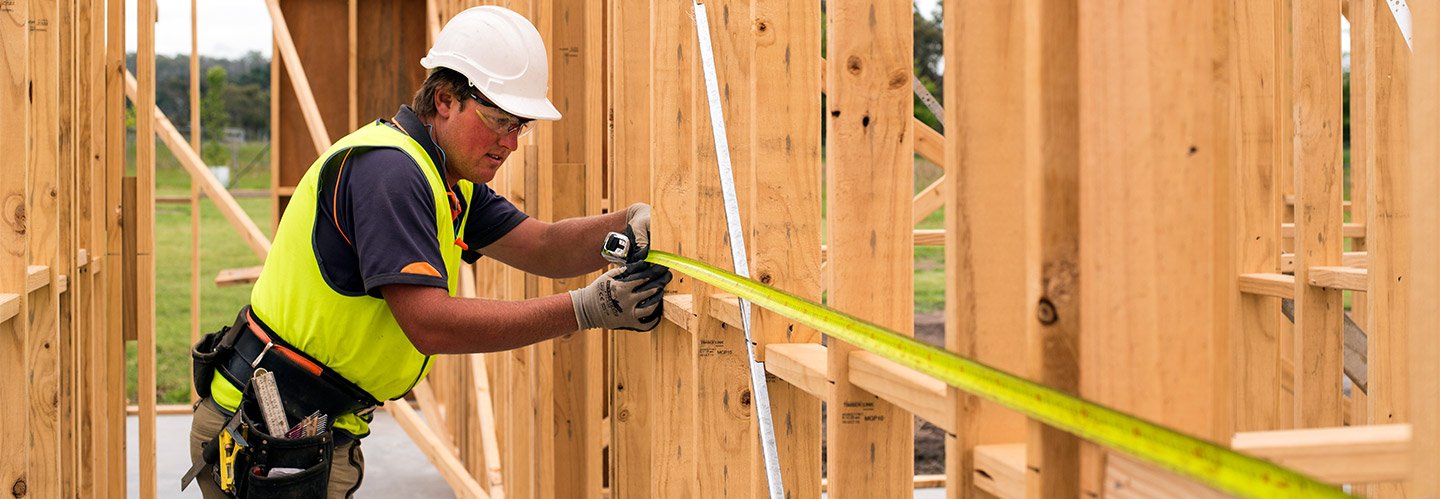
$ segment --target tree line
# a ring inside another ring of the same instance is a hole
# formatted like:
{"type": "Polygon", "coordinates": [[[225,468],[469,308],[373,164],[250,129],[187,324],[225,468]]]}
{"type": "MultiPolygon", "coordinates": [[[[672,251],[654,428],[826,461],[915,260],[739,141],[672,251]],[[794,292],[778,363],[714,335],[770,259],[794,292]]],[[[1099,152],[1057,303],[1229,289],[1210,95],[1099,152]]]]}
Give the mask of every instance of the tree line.
{"type": "MultiPolygon", "coordinates": [[[[221,142],[226,128],[236,128],[244,131],[247,140],[263,139],[269,136],[270,90],[270,59],[254,51],[236,59],[229,59],[200,56],[201,82],[201,113],[202,135],[206,142],[221,142]]],[[[179,54],[171,56],[161,55],[156,56],[156,104],[178,129],[186,133],[190,128],[189,76],[190,66],[190,55],[179,54]]],[[[127,55],[127,64],[134,72],[136,57],[134,52],[127,55]]]]}

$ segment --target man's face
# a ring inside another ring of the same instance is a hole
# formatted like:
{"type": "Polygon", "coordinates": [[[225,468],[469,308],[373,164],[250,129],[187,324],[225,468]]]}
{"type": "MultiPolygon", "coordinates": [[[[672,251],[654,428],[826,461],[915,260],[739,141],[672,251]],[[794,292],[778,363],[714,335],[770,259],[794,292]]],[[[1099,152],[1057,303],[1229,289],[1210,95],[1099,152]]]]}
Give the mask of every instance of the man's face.
{"type": "Polygon", "coordinates": [[[503,116],[503,111],[485,106],[474,99],[437,92],[437,116],[433,125],[437,144],[445,151],[447,182],[452,184],[459,179],[465,179],[477,184],[487,183],[493,179],[501,165],[518,146],[519,130],[502,133],[495,130],[494,117],[503,116]],[[488,112],[493,116],[481,115],[488,112]]]}

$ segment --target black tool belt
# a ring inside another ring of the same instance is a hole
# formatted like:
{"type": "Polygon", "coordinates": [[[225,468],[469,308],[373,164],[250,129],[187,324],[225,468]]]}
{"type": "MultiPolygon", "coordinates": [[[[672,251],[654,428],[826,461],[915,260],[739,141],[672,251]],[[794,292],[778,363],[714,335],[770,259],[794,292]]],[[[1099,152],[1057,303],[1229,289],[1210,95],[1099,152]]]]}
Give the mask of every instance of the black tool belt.
{"type": "Polygon", "coordinates": [[[195,387],[201,398],[209,397],[210,382],[215,370],[243,392],[256,369],[263,368],[275,375],[287,417],[292,421],[299,421],[317,411],[329,416],[332,422],[341,415],[354,414],[366,415],[382,404],[373,396],[313,358],[289,344],[256,317],[247,305],[239,312],[235,324],[203,338],[192,351],[195,387]]]}
{"type": "Polygon", "coordinates": [[[343,432],[325,431],[317,435],[299,438],[276,437],[288,429],[265,429],[250,381],[259,368],[273,374],[288,422],[298,422],[317,412],[326,415],[330,423],[347,414],[367,415],[381,404],[374,397],[320,362],[284,341],[246,306],[240,311],[234,324],[203,337],[192,349],[194,387],[201,398],[209,398],[214,373],[218,372],[242,392],[241,404],[221,434],[204,445],[201,459],[182,479],[182,489],[208,467],[224,491],[236,497],[322,497],[329,477],[329,463],[334,446],[355,437],[343,432]],[[271,470],[286,470],[284,476],[276,476],[271,470]]]}

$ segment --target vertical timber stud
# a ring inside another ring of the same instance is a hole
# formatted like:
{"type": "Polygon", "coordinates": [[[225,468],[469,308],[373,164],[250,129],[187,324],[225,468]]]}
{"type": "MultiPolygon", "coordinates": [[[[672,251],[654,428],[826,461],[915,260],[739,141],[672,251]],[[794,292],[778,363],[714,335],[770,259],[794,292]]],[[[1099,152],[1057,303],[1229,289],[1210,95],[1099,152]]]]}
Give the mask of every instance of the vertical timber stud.
{"type": "Polygon", "coordinates": [[[81,28],[77,22],[77,0],[61,0],[55,28],[59,31],[58,72],[59,162],[51,196],[57,211],[53,262],[51,266],[52,296],[55,300],[56,324],[51,352],[56,358],[55,364],[58,382],[55,405],[58,438],[55,444],[59,461],[57,493],[65,497],[76,497],[79,444],[77,440],[77,378],[79,374],[75,335],[74,307],[79,294],[75,221],[75,173],[80,122],[78,118],[76,104],[79,87],[76,62],[78,58],[76,43],[81,28]],[[67,281],[63,287],[58,280],[62,275],[67,281]]]}
{"type": "MultiPolygon", "coordinates": [[[[191,319],[191,345],[197,343],[199,338],[200,304],[200,201],[201,188],[198,180],[192,180],[190,205],[191,213],[191,259],[190,263],[191,319]]],[[[201,151],[200,86],[198,43],[198,0],[191,0],[191,44],[189,85],[190,121],[190,138],[191,148],[197,152],[201,151]]],[[[191,399],[192,403],[198,398],[197,387],[191,386],[191,399]]]]}
{"type": "MultiPolygon", "coordinates": [[[[752,415],[753,403],[745,340],[741,330],[726,325],[711,315],[713,287],[695,282],[695,298],[697,354],[696,415],[697,448],[705,450],[697,455],[699,496],[716,497],[753,493],[757,478],[752,471],[754,453],[752,447],[758,436],[752,415]]],[[[749,130],[754,124],[752,74],[753,48],[749,0],[714,0],[705,2],[721,108],[725,120],[738,206],[747,207],[751,192],[738,186],[748,186],[754,173],[749,130]]],[[[712,131],[706,122],[710,117],[701,80],[696,80],[698,132],[695,150],[698,157],[694,165],[697,173],[696,208],[698,218],[695,256],[706,262],[732,262],[726,219],[712,131]]],[[[741,228],[752,226],[747,209],[740,211],[741,228]]]]}
{"type": "MultiPolygon", "coordinates": [[[[651,6],[648,2],[630,1],[614,1],[611,30],[616,36],[611,67],[613,79],[612,144],[614,186],[611,203],[614,208],[648,200],[651,192],[650,137],[651,115],[650,111],[651,31],[642,27],[651,26],[651,6]]],[[[614,358],[612,378],[610,465],[613,472],[610,482],[611,496],[617,498],[639,498],[656,496],[658,492],[652,490],[651,448],[654,416],[652,412],[651,399],[655,362],[655,334],[618,331],[610,333],[614,358]]]]}
{"type": "Polygon", "coordinates": [[[8,111],[0,114],[0,126],[8,132],[0,134],[0,152],[11,158],[14,164],[6,175],[0,175],[0,292],[18,300],[18,308],[15,317],[0,322],[0,376],[11,381],[0,384],[0,423],[7,429],[0,433],[0,449],[7,449],[0,456],[0,490],[22,498],[30,487],[27,383],[15,382],[26,378],[26,341],[28,320],[26,282],[29,246],[27,238],[28,208],[26,201],[27,179],[30,168],[28,139],[31,135],[29,86],[30,80],[29,46],[31,35],[28,23],[30,16],[30,1],[0,1],[0,108],[8,111]]]}
{"type": "MultiPolygon", "coordinates": [[[[1295,219],[1295,206],[1283,200],[1288,197],[1293,199],[1295,193],[1294,170],[1295,162],[1293,140],[1295,127],[1294,112],[1294,39],[1291,32],[1293,21],[1292,8],[1295,0],[1277,0],[1276,7],[1275,65],[1276,69],[1275,87],[1277,95],[1276,102],[1276,166],[1279,176],[1278,188],[1282,198],[1280,202],[1282,223],[1293,223],[1295,219]]],[[[1294,392],[1295,327],[1291,320],[1281,321],[1279,335],[1280,366],[1289,366],[1293,369],[1283,370],[1274,383],[1282,386],[1280,393],[1280,418],[1278,423],[1281,429],[1294,428],[1296,419],[1295,415],[1294,392]],[[1291,372],[1287,379],[1280,379],[1286,371],[1291,372]]],[[[1294,253],[1293,238],[1282,237],[1280,241],[1282,252],[1294,253]]]]}
{"type": "MultiPolygon", "coordinates": [[[[1433,250],[1440,245],[1440,205],[1433,194],[1440,191],[1440,141],[1435,140],[1440,124],[1440,95],[1433,91],[1417,91],[1411,100],[1409,145],[1412,179],[1409,203],[1401,206],[1411,212],[1411,242],[1401,251],[1408,251],[1412,287],[1408,296],[1409,310],[1409,374],[1414,450],[1410,492],[1413,497],[1429,499],[1440,498],[1440,475],[1433,471],[1440,468],[1440,362],[1434,362],[1440,355],[1440,300],[1440,252],[1433,250]]],[[[1432,90],[1440,87],[1440,9],[1432,3],[1415,5],[1413,62],[1410,76],[1410,88],[1432,90]]]]}
{"type": "MultiPolygon", "coordinates": [[[[1348,88],[1342,84],[1342,92],[1349,90],[1342,98],[1348,101],[1349,107],[1345,109],[1354,125],[1345,127],[1344,143],[1350,148],[1348,173],[1343,184],[1342,197],[1348,201],[1342,206],[1342,221],[1364,223],[1370,214],[1369,181],[1377,154],[1384,154],[1374,150],[1376,135],[1375,107],[1377,87],[1367,80],[1367,75],[1374,75],[1378,67],[1376,37],[1375,31],[1377,19],[1390,25],[1391,31],[1399,31],[1388,8],[1375,8],[1386,2],[1372,3],[1344,0],[1342,4],[1342,15],[1349,21],[1350,37],[1348,47],[1341,48],[1350,52],[1348,88]]],[[[1345,312],[1357,324],[1369,332],[1369,292],[1344,291],[1342,296],[1350,303],[1345,312]]],[[[1368,410],[1370,404],[1366,390],[1351,389],[1343,419],[1357,425],[1369,421],[1368,410]]],[[[1345,239],[1348,244],[1342,245],[1342,251],[1366,252],[1367,238],[1363,236],[1345,239]]],[[[1370,497],[1373,489],[1366,485],[1356,484],[1351,487],[1354,494],[1370,497]]]]}
{"type": "MultiPolygon", "coordinates": [[[[814,301],[820,302],[820,147],[822,115],[820,105],[820,49],[819,2],[781,0],[753,0],[748,34],[755,44],[752,75],[754,120],[749,128],[753,170],[748,220],[744,219],[752,275],[761,282],[814,301]]],[[[820,400],[789,383],[767,374],[767,386],[785,497],[818,497],[821,478],[820,426],[821,420],[820,400]]],[[[818,343],[821,335],[767,310],[752,306],[752,332],[757,357],[762,361],[766,344],[776,343],[818,343]]],[[[769,489],[760,440],[753,439],[755,497],[765,497],[769,489]]]]}
{"type": "MultiPolygon", "coordinates": [[[[1277,92],[1289,92],[1288,88],[1276,87],[1276,17],[1279,12],[1275,2],[1249,2],[1232,0],[1236,10],[1233,39],[1237,41],[1230,53],[1233,63],[1238,107],[1234,132],[1225,139],[1234,141],[1238,209],[1236,215],[1237,273],[1278,273],[1280,208],[1281,202],[1276,164],[1277,147],[1288,142],[1277,142],[1277,92]]],[[[1233,348],[1236,369],[1236,424],[1239,431],[1258,431],[1280,429],[1279,336],[1281,321],[1279,298],[1248,294],[1239,297],[1233,348]]]]}
{"type": "MultiPolygon", "coordinates": [[[[1026,3],[1024,95],[1024,190],[1025,243],[1031,274],[1024,277],[1029,293],[1027,303],[1033,315],[1026,322],[1029,378],[1067,393],[1078,393],[1080,381],[1081,298],[1079,149],[1078,16],[1076,0],[1033,0],[1026,3]]],[[[1027,490],[1031,497],[1075,496],[1080,489],[1080,439],[1063,431],[1032,421],[1027,432],[1027,490]]]]}
{"type": "MultiPolygon", "coordinates": [[[[541,200],[551,205],[551,220],[584,216],[591,202],[587,166],[591,121],[600,118],[589,114],[587,95],[600,82],[588,73],[590,60],[602,55],[586,46],[593,24],[589,18],[588,2],[581,0],[551,0],[543,2],[551,13],[539,20],[547,24],[551,63],[551,95],[564,119],[551,124],[551,192],[541,200]]],[[[553,400],[554,452],[541,456],[555,473],[540,474],[541,479],[553,482],[551,488],[557,497],[578,497],[598,492],[598,480],[594,490],[587,489],[591,482],[588,477],[599,470],[599,448],[589,444],[594,436],[586,399],[599,388],[599,379],[593,379],[587,366],[590,351],[599,348],[602,332],[586,330],[552,340],[553,367],[541,375],[552,379],[553,400]]],[[[590,282],[589,275],[555,281],[551,292],[558,293],[582,287],[590,282]]],[[[601,241],[586,241],[581,243],[600,245],[601,241]]]]}
{"type": "MultiPolygon", "coordinates": [[[[1229,150],[1226,36],[1230,2],[1221,0],[1174,3],[1139,3],[1107,0],[1080,3],[1081,144],[1080,191],[1082,351],[1082,396],[1211,441],[1230,438],[1229,318],[1237,288],[1230,231],[1231,154],[1229,150]],[[1138,38],[1149,43],[1129,43],[1138,38]]],[[[1099,497],[1103,491],[1090,489],[1100,478],[1088,452],[1082,465],[1085,494],[1099,497]]]]}
{"type": "MultiPolygon", "coordinates": [[[[689,2],[682,0],[654,0],[651,4],[652,23],[647,31],[651,38],[649,55],[652,69],[645,74],[651,93],[648,104],[655,118],[649,122],[649,136],[652,141],[650,178],[643,183],[651,188],[649,198],[657,215],[652,218],[651,244],[654,248],[683,255],[692,252],[696,242],[696,176],[710,174],[699,169],[694,158],[697,115],[705,123],[693,105],[698,85],[694,78],[696,59],[695,19],[689,2]]],[[[697,464],[701,450],[696,444],[696,368],[697,340],[684,326],[663,319],[657,329],[651,333],[655,346],[652,406],[665,409],[654,412],[651,469],[652,491],[656,497],[699,497],[697,464]]],[[[666,291],[677,294],[694,292],[695,287],[688,276],[676,272],[666,291]]],[[[629,109],[618,109],[616,120],[628,120],[629,109]]],[[[616,193],[634,188],[616,184],[616,193]]],[[[615,203],[615,209],[622,209],[629,204],[615,203]]],[[[628,182],[625,178],[617,177],[617,182],[628,182]]]]}
{"type": "MultiPolygon", "coordinates": [[[[1366,90],[1362,98],[1366,112],[1351,130],[1364,130],[1369,153],[1352,162],[1352,179],[1357,165],[1364,165],[1369,192],[1365,197],[1369,202],[1361,212],[1360,196],[1352,196],[1352,214],[1364,213],[1367,232],[1365,242],[1369,257],[1364,329],[1368,332],[1368,424],[1406,423],[1411,421],[1409,357],[1409,289],[1413,281],[1410,270],[1410,188],[1409,81],[1411,53],[1384,0],[1363,0],[1357,5],[1371,22],[1368,56],[1369,64],[1359,76],[1366,90]]],[[[1369,495],[1377,497],[1407,497],[1403,483],[1369,485],[1369,495]]],[[[1352,93],[1357,75],[1352,71],[1352,93]]]]}
{"type": "Polygon", "coordinates": [[[125,124],[125,0],[106,0],[106,99],[105,103],[106,161],[102,167],[106,198],[103,208],[107,250],[105,280],[107,305],[104,320],[102,353],[106,385],[102,404],[104,415],[104,452],[101,457],[106,469],[105,478],[99,488],[104,496],[117,497],[126,493],[127,470],[124,450],[125,434],[119,430],[126,427],[125,414],[126,398],[125,341],[121,333],[124,328],[123,305],[122,239],[125,230],[121,221],[122,180],[126,173],[125,162],[126,133],[125,124]]]}
{"type": "Polygon", "coordinates": [[[135,314],[137,338],[137,360],[139,375],[137,387],[140,410],[139,421],[139,438],[140,498],[145,499],[155,498],[157,493],[156,444],[156,366],[154,229],[155,147],[155,89],[156,85],[155,40],[156,4],[143,0],[138,4],[137,25],[137,98],[135,102],[136,124],[136,204],[134,225],[127,224],[126,230],[135,230],[136,252],[135,314]]]}
{"type": "MultiPolygon", "coordinates": [[[[947,137],[944,162],[951,167],[945,184],[946,214],[946,345],[949,350],[1009,372],[1025,372],[1025,350],[1017,347],[1017,332],[1026,328],[1026,253],[1017,249],[1025,247],[1025,177],[1020,169],[1025,160],[1024,72],[1025,68],[1025,3],[1020,0],[995,0],[945,10],[945,79],[947,137]]],[[[957,499],[975,496],[973,451],[976,445],[1025,441],[1025,418],[950,386],[949,396],[954,409],[954,435],[946,439],[947,496],[957,499]]]]}
{"type": "Polygon", "coordinates": [[[29,264],[45,266],[47,285],[29,293],[26,351],[26,381],[29,391],[25,404],[29,411],[29,493],[36,497],[59,496],[59,435],[57,405],[59,395],[57,317],[56,269],[57,239],[57,186],[60,147],[59,140],[60,33],[58,0],[32,0],[30,20],[30,94],[31,104],[27,182],[29,264]]]}
{"type": "Polygon", "coordinates": [[[1302,428],[1341,426],[1342,420],[1342,395],[1339,384],[1342,376],[1343,304],[1341,291],[1308,285],[1310,267],[1340,265],[1343,241],[1341,234],[1342,161],[1340,31],[1336,18],[1340,18],[1340,0],[1322,0],[1317,2],[1293,2],[1292,7],[1294,62],[1294,133],[1291,145],[1294,149],[1296,202],[1295,237],[1295,328],[1294,381],[1296,425],[1302,428]]]}
{"type": "MultiPolygon", "coordinates": [[[[910,223],[895,223],[912,219],[913,170],[912,101],[912,14],[910,2],[894,0],[868,0],[828,5],[828,91],[829,122],[827,128],[828,265],[832,281],[828,292],[830,306],[896,331],[913,334],[913,235],[910,223]]],[[[883,498],[910,497],[913,486],[913,424],[911,415],[848,383],[848,359],[854,348],[832,338],[828,350],[827,472],[831,497],[842,499],[849,496],[883,498]]]]}

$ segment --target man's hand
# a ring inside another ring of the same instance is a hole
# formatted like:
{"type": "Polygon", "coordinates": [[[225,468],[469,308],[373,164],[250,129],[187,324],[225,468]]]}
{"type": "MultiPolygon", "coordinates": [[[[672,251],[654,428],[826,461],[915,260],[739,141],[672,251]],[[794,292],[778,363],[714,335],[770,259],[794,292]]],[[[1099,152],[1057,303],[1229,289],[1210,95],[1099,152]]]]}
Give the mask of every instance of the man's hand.
{"type": "Polygon", "coordinates": [[[649,331],[655,328],[662,316],[664,288],[673,278],[669,268],[641,261],[615,268],[602,275],[585,288],[569,292],[579,329],[604,328],[637,331],[649,331]]]}
{"type": "Polygon", "coordinates": [[[630,205],[626,210],[626,235],[631,239],[631,247],[627,261],[632,262],[642,261],[647,253],[648,255],[650,230],[651,206],[643,202],[630,205]]]}

